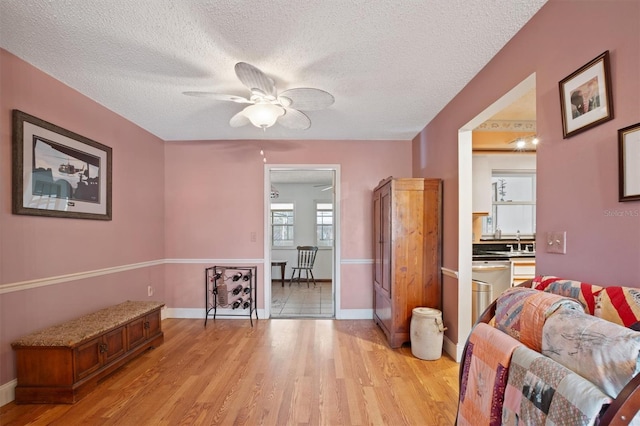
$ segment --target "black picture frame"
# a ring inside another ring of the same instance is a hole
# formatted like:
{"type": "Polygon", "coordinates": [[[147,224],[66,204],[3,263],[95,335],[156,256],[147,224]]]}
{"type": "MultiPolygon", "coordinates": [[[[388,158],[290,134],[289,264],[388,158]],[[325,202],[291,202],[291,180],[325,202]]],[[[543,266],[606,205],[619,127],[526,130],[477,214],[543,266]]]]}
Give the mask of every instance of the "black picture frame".
{"type": "Polygon", "coordinates": [[[112,220],[112,149],[109,147],[19,110],[12,110],[13,143],[12,158],[12,210],[13,214],[83,219],[112,220]]]}
{"type": "Polygon", "coordinates": [[[640,201],[640,123],[638,123],[618,130],[618,149],[619,171],[619,201],[623,202],[630,201],[640,201]]]}
{"type": "Polygon", "coordinates": [[[613,118],[613,102],[611,92],[610,56],[607,50],[559,82],[563,130],[563,137],[568,138],[605,122],[613,118]]]}

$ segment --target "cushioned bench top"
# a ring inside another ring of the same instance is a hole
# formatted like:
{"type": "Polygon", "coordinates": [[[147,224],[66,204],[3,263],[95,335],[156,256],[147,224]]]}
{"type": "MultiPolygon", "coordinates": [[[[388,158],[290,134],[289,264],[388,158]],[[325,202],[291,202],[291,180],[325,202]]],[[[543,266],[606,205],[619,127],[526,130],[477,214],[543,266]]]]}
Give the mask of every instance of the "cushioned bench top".
{"type": "Polygon", "coordinates": [[[164,306],[164,302],[150,301],[127,301],[120,304],[108,307],[72,320],[32,333],[12,342],[12,347],[37,346],[55,346],[72,347],[79,343],[87,340],[109,330],[164,306]]]}

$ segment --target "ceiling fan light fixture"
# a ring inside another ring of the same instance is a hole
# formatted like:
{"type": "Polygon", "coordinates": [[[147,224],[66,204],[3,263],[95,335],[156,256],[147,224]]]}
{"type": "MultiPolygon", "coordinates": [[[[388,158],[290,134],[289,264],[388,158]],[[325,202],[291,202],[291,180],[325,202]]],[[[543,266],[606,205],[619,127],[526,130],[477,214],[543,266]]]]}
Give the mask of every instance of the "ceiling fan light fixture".
{"type": "Polygon", "coordinates": [[[254,126],[264,129],[273,126],[279,117],[285,114],[284,108],[270,103],[257,103],[247,107],[243,110],[243,114],[247,117],[254,126]]]}
{"type": "Polygon", "coordinates": [[[283,96],[279,96],[277,99],[278,102],[284,107],[288,107],[292,104],[292,100],[290,98],[283,96]]]}
{"type": "Polygon", "coordinates": [[[187,91],[182,93],[189,96],[208,97],[218,100],[252,104],[234,115],[229,122],[231,127],[241,127],[250,123],[259,128],[265,130],[277,122],[283,127],[295,130],[305,130],[311,127],[311,122],[309,118],[303,111],[324,109],[332,105],[335,100],[331,94],[323,90],[314,88],[294,88],[286,90],[279,96],[276,90],[275,81],[259,69],[254,66],[244,62],[238,62],[235,66],[236,77],[250,90],[249,98],[233,95],[208,92],[187,91]]]}
{"type": "Polygon", "coordinates": [[[279,192],[272,184],[271,186],[270,193],[270,197],[271,199],[275,199],[279,198],[279,192]]]}
{"type": "Polygon", "coordinates": [[[539,140],[536,135],[529,136],[522,136],[515,139],[507,143],[515,146],[514,150],[522,151],[527,150],[535,150],[536,146],[539,144],[539,140]]]}

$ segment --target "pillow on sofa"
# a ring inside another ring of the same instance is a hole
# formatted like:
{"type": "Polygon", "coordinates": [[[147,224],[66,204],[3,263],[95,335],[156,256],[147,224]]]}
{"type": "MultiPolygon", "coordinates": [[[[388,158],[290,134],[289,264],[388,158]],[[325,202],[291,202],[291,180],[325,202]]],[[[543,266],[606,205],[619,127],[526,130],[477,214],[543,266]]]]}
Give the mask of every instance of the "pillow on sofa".
{"type": "Polygon", "coordinates": [[[608,287],[601,291],[596,299],[596,306],[594,316],[637,330],[640,328],[640,289],[616,286],[608,287]]]}
{"type": "Polygon", "coordinates": [[[604,287],[598,286],[578,281],[564,279],[553,276],[540,276],[533,279],[532,288],[559,295],[576,299],[585,307],[585,311],[590,314],[594,315],[598,295],[604,287]]]}

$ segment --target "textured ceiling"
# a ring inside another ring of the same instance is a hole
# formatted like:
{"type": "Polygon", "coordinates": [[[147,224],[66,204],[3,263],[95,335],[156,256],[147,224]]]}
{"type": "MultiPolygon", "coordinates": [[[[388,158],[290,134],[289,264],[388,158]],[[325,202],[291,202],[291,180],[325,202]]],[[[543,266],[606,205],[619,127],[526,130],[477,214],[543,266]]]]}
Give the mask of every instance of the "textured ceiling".
{"type": "Polygon", "coordinates": [[[547,0],[502,0],[480,1],[456,0],[351,0],[298,1],[212,0],[0,0],[0,46],[164,140],[222,139],[412,139],[468,82],[540,8],[547,0]],[[183,91],[208,91],[245,96],[249,93],[235,76],[234,65],[242,60],[256,66],[274,79],[279,91],[295,87],[316,87],[332,93],[337,101],[327,110],[308,112],[313,125],[307,130],[290,130],[277,125],[264,131],[251,126],[232,128],[227,122],[245,105],[182,95],[183,91]]]}

